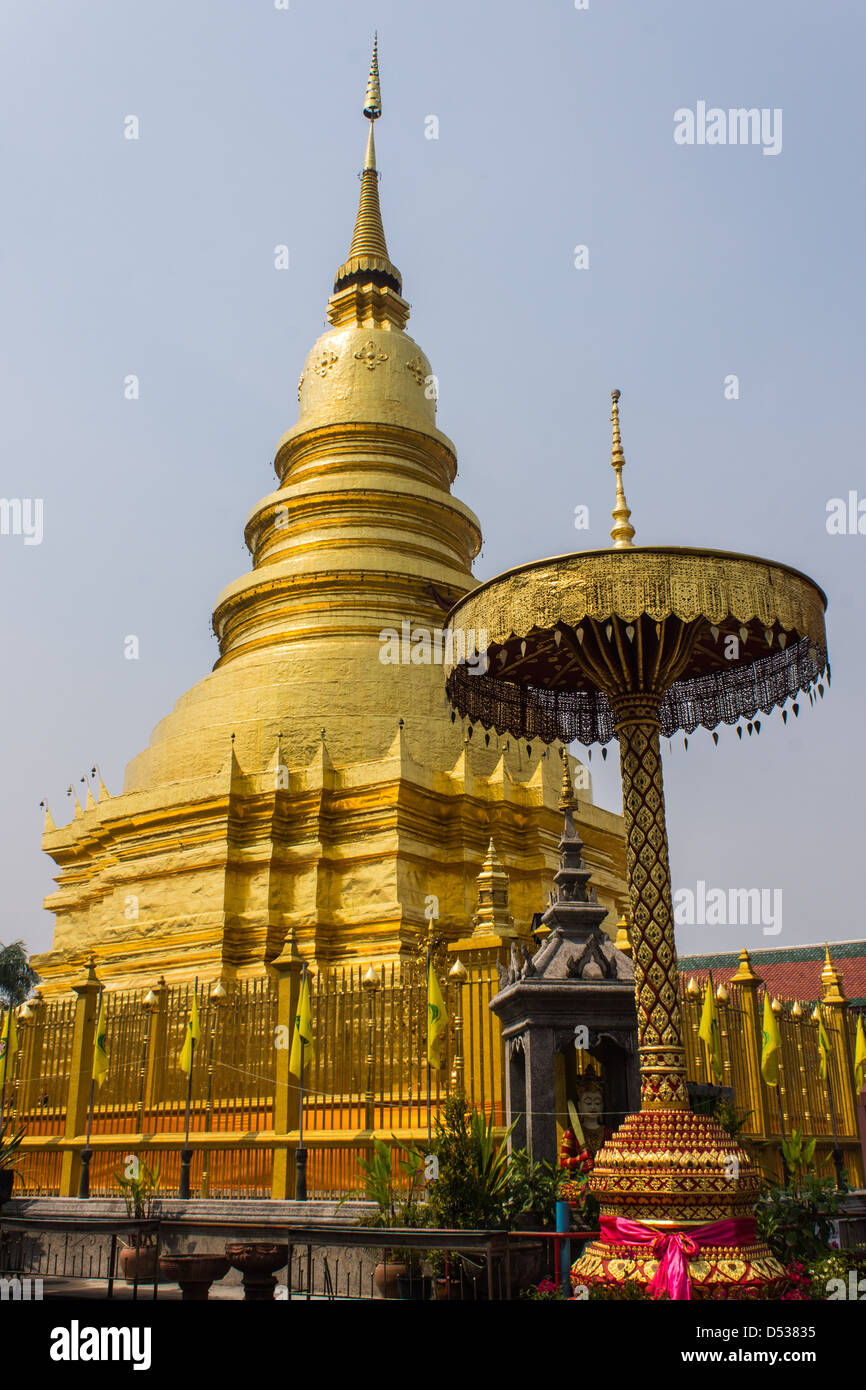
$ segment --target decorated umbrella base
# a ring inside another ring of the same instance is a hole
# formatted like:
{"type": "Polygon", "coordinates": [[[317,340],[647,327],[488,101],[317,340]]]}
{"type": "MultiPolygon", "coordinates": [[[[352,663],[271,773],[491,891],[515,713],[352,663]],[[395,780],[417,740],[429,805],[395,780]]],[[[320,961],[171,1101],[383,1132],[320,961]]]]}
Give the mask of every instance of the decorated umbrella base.
{"type": "Polygon", "coordinates": [[[784,1289],[785,1270],[758,1235],[753,1210],[760,1182],[745,1153],[715,1119],[682,1109],[649,1109],[629,1116],[600,1152],[588,1184],[600,1202],[600,1238],[588,1245],[571,1270],[573,1286],[632,1281],[648,1287],[654,1296],[678,1299],[729,1298],[734,1290],[753,1289],[771,1297],[784,1289]]]}
{"type": "MultiPolygon", "coordinates": [[[[697,1257],[686,1262],[685,1270],[690,1286],[688,1294],[680,1296],[694,1299],[726,1299],[745,1290],[753,1290],[763,1297],[771,1297],[782,1292],[785,1271],[757,1235],[752,1217],[753,1241],[742,1246],[716,1245],[701,1247],[697,1257]]],[[[661,1261],[649,1245],[644,1252],[626,1244],[610,1244],[603,1239],[591,1243],[572,1267],[571,1278],[573,1287],[613,1282],[632,1282],[648,1287],[654,1285],[661,1261]]],[[[674,1230],[685,1236],[691,1233],[685,1228],[666,1228],[658,1234],[667,1237],[674,1230]]],[[[653,1289],[657,1297],[674,1296],[668,1291],[653,1289]]]]}

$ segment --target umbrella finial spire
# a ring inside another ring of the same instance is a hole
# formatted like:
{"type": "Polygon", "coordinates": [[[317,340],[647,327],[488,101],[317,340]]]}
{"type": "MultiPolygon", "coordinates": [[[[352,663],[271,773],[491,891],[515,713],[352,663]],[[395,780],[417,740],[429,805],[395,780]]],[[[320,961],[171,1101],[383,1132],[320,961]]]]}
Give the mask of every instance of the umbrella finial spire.
{"type": "Polygon", "coordinates": [[[616,503],[612,515],[615,524],[610,533],[615,548],[632,548],[635,532],[629,520],[631,514],[626,501],[622,483],[622,472],[625,462],[620,435],[618,402],[621,394],[618,388],[611,392],[612,409],[611,420],[613,429],[611,463],[616,473],[616,503]]]}

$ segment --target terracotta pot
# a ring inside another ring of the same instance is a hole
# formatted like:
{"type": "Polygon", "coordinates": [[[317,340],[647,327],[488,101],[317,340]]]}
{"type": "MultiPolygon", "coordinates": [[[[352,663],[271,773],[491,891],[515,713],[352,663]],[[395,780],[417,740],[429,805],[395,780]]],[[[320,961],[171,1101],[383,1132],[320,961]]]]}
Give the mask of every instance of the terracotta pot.
{"type": "Polygon", "coordinates": [[[121,1249],[119,1263],[120,1272],[129,1284],[137,1282],[153,1282],[156,1274],[157,1262],[156,1245],[141,1245],[138,1247],[128,1246],[121,1249]]]}
{"type": "Polygon", "coordinates": [[[407,1277],[409,1271],[405,1264],[387,1261],[377,1265],[374,1270],[374,1282],[375,1286],[383,1297],[389,1299],[399,1299],[398,1279],[407,1277]]]}
{"type": "Polygon", "coordinates": [[[435,1282],[435,1296],[437,1301],[461,1301],[461,1289],[459,1279],[452,1276],[449,1281],[444,1277],[436,1277],[435,1282]]]}
{"type": "Polygon", "coordinates": [[[226,1243],[225,1252],[232,1267],[242,1272],[245,1301],[273,1301],[276,1282],[275,1271],[284,1267],[288,1261],[288,1243],[248,1242],[226,1243]]]}
{"type": "Polygon", "coordinates": [[[178,1283],[181,1289],[183,1301],[207,1301],[211,1283],[223,1278],[230,1267],[229,1260],[223,1256],[204,1253],[161,1256],[159,1260],[160,1281],[178,1283]]]}

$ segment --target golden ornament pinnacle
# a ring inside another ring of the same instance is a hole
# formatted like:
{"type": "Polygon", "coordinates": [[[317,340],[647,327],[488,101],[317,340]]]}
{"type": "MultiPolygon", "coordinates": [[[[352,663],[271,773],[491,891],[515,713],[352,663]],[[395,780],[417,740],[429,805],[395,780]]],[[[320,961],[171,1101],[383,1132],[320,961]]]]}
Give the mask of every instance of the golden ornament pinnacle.
{"type": "Polygon", "coordinates": [[[563,775],[559,807],[563,811],[576,810],[576,804],[567,753],[563,750],[563,775]]]}
{"type": "Polygon", "coordinates": [[[632,951],[632,946],[625,913],[623,913],[617,925],[617,932],[614,944],[616,948],[625,954],[631,957],[632,951]]]}
{"type": "Polygon", "coordinates": [[[363,113],[371,122],[380,117],[382,113],[381,97],[378,66],[377,33],[374,33],[374,43],[363,113]]]}
{"type": "Polygon", "coordinates": [[[842,978],[832,963],[828,943],[825,941],[825,961],[821,974],[822,995],[824,1002],[837,1003],[846,1002],[842,987],[842,978]]]}
{"type": "Polygon", "coordinates": [[[732,982],[739,984],[747,983],[756,985],[762,982],[760,978],[754,972],[752,968],[750,955],[747,949],[743,948],[740,953],[738,970],[732,978],[732,982]]]}
{"type": "Polygon", "coordinates": [[[374,991],[380,988],[382,984],[381,976],[378,970],[371,964],[361,981],[362,988],[368,991],[374,991]]]}
{"type": "Polygon", "coordinates": [[[631,514],[626,501],[622,483],[622,472],[625,462],[620,433],[618,404],[621,394],[618,388],[611,392],[612,409],[611,420],[613,430],[611,463],[616,473],[616,503],[612,515],[615,524],[610,533],[615,548],[632,548],[635,532],[629,520],[631,514]]]}

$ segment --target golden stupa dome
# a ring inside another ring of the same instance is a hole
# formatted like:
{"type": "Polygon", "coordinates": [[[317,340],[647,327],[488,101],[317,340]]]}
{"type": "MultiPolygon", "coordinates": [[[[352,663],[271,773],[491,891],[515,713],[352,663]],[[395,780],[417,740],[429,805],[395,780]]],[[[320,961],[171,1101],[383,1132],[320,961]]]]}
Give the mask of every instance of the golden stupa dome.
{"type": "Polygon", "coordinates": [[[438,437],[451,449],[450,441],[436,429],[436,382],[429,360],[409,334],[393,327],[382,327],[369,323],[341,324],[320,336],[306,359],[299,387],[299,420],[280,442],[280,446],[303,433],[321,426],[352,421],[398,425],[438,437]]]}

